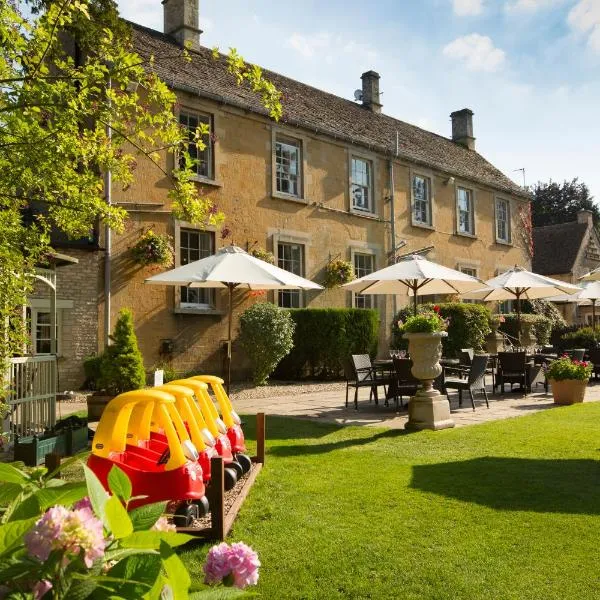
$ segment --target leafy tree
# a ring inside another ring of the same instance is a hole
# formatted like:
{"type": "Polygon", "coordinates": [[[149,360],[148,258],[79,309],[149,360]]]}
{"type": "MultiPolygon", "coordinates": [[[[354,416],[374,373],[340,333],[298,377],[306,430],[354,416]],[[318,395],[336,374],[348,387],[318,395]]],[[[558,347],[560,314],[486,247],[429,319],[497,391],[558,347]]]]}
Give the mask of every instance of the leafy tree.
{"type": "Polygon", "coordinates": [[[100,366],[100,387],[113,394],[139,389],[145,387],[146,379],[142,355],[139,349],[134,329],[132,312],[128,309],[121,309],[113,334],[110,337],[112,344],[108,346],[103,355],[100,366]]]}
{"type": "MultiPolygon", "coordinates": [[[[174,112],[175,94],[157,77],[153,58],[146,62],[132,50],[127,24],[119,20],[114,0],[0,0],[0,363],[20,348],[25,336],[20,309],[32,287],[34,270],[49,252],[49,233],[54,227],[75,238],[87,235],[98,218],[117,232],[123,230],[126,210],[106,203],[102,174],[110,170],[114,185],[128,186],[133,180],[138,156],[150,160],[172,182],[169,194],[175,216],[194,223],[218,225],[224,218],[209,199],[201,197],[191,177],[194,162],[185,148],[188,135],[179,125],[174,112]],[[166,170],[166,154],[181,150],[184,161],[176,161],[175,171],[166,170]],[[25,219],[23,215],[37,202],[45,207],[41,214],[25,219]],[[27,16],[19,10],[22,5],[32,9],[27,16]]],[[[230,73],[241,85],[249,85],[259,96],[274,118],[281,116],[280,94],[256,66],[247,65],[233,49],[227,62],[230,73]]],[[[207,131],[200,126],[193,139],[200,147],[207,131]]],[[[162,59],[169,60],[188,52],[184,49],[162,59]]]]}
{"type": "Polygon", "coordinates": [[[597,227],[600,223],[600,210],[594,202],[587,185],[576,178],[571,181],[565,181],[561,184],[551,181],[547,183],[538,182],[533,189],[532,212],[533,226],[536,227],[567,222],[576,220],[578,211],[584,209],[592,211],[594,223],[597,227]]]}

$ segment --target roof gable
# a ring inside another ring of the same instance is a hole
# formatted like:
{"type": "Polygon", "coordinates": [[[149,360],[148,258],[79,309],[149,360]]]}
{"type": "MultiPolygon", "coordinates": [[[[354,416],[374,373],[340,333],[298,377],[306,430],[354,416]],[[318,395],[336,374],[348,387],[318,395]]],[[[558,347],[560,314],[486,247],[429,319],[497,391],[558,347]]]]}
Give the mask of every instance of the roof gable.
{"type": "Polygon", "coordinates": [[[572,272],[585,239],[588,228],[587,223],[580,223],[575,221],[571,222],[533,228],[534,253],[532,261],[532,267],[534,272],[544,275],[563,274],[572,272]]]}
{"type": "MultiPolygon", "coordinates": [[[[264,74],[283,94],[283,123],[297,126],[391,156],[395,155],[397,137],[399,141],[398,157],[448,174],[482,183],[498,190],[529,199],[529,194],[498,170],[478,153],[467,149],[447,138],[383,114],[376,114],[358,104],[265,69],[264,74]]],[[[226,57],[214,58],[211,50],[204,48],[189,52],[190,60],[186,61],[181,55],[181,49],[171,37],[159,32],[132,23],[134,48],[144,59],[154,55],[155,61],[151,68],[172,88],[191,92],[207,98],[226,103],[263,115],[267,114],[257,95],[245,85],[238,86],[234,78],[227,70],[226,57]]]]}

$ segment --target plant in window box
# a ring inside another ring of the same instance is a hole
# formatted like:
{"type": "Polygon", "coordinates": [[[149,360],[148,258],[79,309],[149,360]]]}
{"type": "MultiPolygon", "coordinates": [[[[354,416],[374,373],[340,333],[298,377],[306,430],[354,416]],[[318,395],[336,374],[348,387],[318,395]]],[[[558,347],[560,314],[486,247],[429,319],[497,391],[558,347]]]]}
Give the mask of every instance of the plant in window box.
{"type": "Polygon", "coordinates": [[[262,260],[270,264],[275,264],[275,259],[274,254],[261,247],[256,247],[250,250],[250,254],[257,259],[262,260]]]}
{"type": "Polygon", "coordinates": [[[174,255],[174,250],[172,244],[172,238],[167,235],[155,233],[152,229],[148,229],[140,238],[131,250],[134,260],[139,264],[144,266],[151,265],[160,265],[166,267],[173,265],[174,255]]]}
{"type": "Polygon", "coordinates": [[[546,376],[552,388],[553,397],[556,404],[564,404],[568,405],[576,403],[583,402],[587,385],[593,369],[592,363],[585,361],[573,360],[565,354],[560,358],[551,362],[546,369],[546,376]]]}
{"type": "Polygon", "coordinates": [[[349,262],[341,259],[335,259],[328,263],[325,268],[325,275],[324,286],[329,289],[338,287],[351,281],[355,278],[353,265],[349,262]]]}

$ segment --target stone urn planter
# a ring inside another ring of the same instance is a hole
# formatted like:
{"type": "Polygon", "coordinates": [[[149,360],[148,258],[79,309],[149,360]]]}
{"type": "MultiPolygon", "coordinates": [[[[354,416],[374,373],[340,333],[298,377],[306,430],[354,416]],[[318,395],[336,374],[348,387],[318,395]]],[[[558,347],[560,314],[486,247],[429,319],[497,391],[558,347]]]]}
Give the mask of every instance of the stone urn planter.
{"type": "Polygon", "coordinates": [[[97,392],[87,397],[88,417],[88,421],[99,421],[106,406],[115,396],[113,395],[108,395],[104,392],[97,392]]]}
{"type": "Polygon", "coordinates": [[[588,382],[587,380],[571,379],[559,380],[561,381],[549,379],[555,404],[564,405],[570,405],[583,402],[588,382]]]}
{"type": "Polygon", "coordinates": [[[439,363],[442,353],[442,338],[448,336],[445,331],[430,333],[405,333],[404,337],[408,340],[409,346],[408,351],[413,362],[412,374],[421,381],[421,385],[415,396],[411,397],[409,404],[409,418],[405,429],[418,430],[428,429],[437,430],[454,427],[454,423],[450,415],[450,407],[447,398],[433,387],[434,380],[442,374],[442,368],[439,363]]]}
{"type": "Polygon", "coordinates": [[[488,353],[494,355],[500,352],[504,351],[504,336],[496,329],[490,333],[486,339],[486,349],[488,353]]]}

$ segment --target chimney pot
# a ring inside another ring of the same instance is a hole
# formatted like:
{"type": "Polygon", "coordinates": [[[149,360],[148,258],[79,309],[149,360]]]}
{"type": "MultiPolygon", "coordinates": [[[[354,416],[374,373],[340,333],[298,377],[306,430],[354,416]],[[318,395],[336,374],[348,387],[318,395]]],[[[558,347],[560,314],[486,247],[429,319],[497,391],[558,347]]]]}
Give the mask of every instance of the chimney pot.
{"type": "Polygon", "coordinates": [[[470,150],[475,150],[475,138],[473,135],[473,111],[465,107],[464,109],[451,113],[452,127],[452,139],[454,142],[463,146],[470,150]]]}
{"type": "Polygon", "coordinates": [[[162,0],[163,7],[164,27],[164,33],[171,36],[176,39],[179,44],[197,50],[200,48],[200,35],[202,32],[199,28],[199,4],[198,0],[162,0]]]}
{"type": "Polygon", "coordinates": [[[577,222],[583,224],[588,224],[589,226],[593,226],[593,215],[592,211],[586,209],[582,209],[577,212],[577,222]]]}
{"type": "Polygon", "coordinates": [[[362,102],[364,107],[375,113],[381,113],[382,105],[380,102],[379,81],[380,77],[378,73],[372,70],[361,74],[362,86],[362,102]]]}

